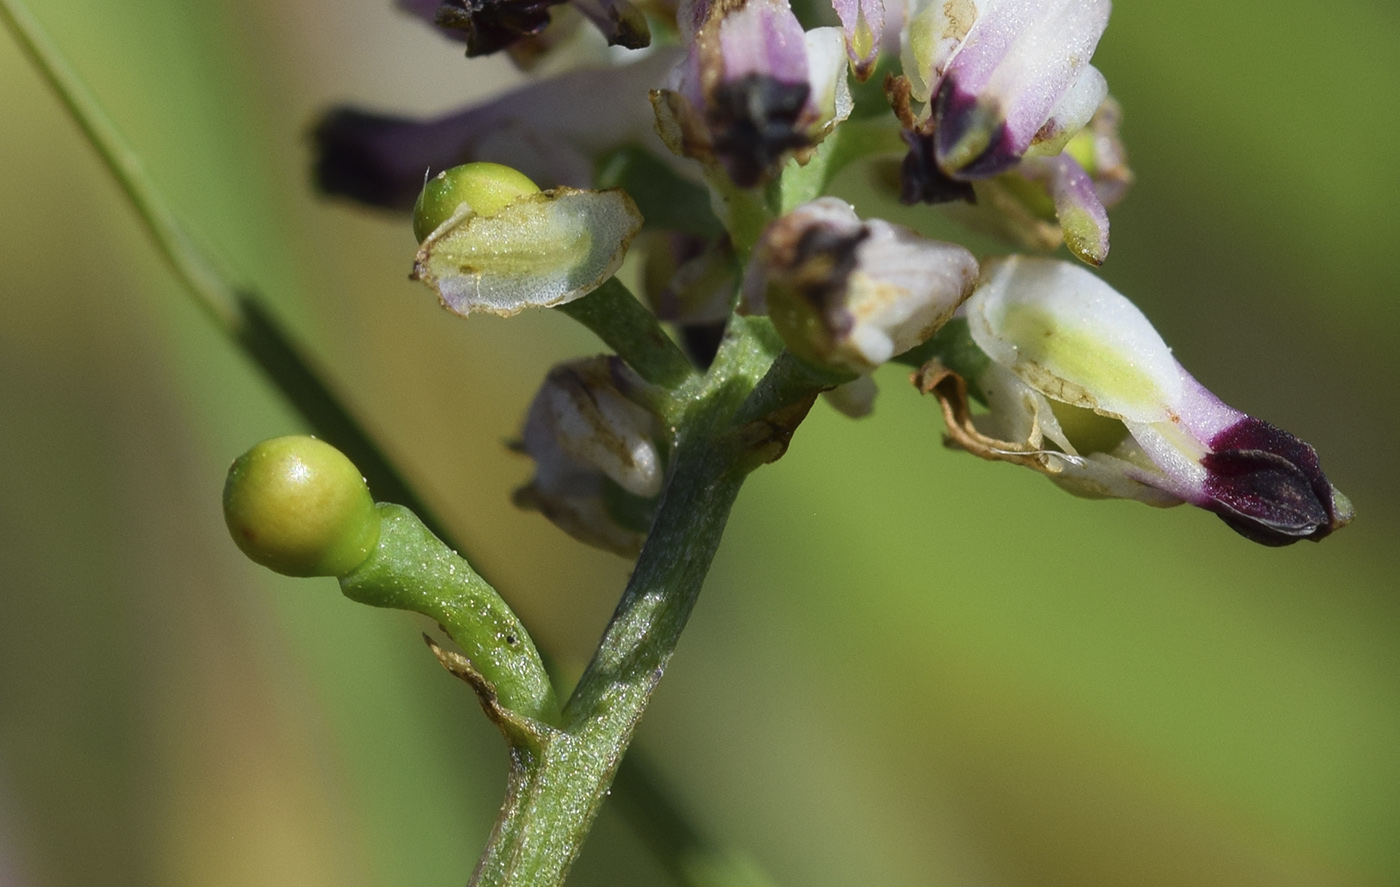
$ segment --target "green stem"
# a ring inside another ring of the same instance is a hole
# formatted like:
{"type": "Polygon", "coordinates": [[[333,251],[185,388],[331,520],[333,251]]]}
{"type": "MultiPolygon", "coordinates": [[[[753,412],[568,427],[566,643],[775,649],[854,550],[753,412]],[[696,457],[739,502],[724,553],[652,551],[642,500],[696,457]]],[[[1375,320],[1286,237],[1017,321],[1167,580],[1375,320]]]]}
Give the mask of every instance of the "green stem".
{"type": "Polygon", "coordinates": [[[604,282],[598,289],[579,299],[562,305],[557,309],[589,328],[647,381],[668,388],[676,388],[695,373],[688,358],[666,334],[653,314],[644,307],[622,283],[614,277],[604,282]]]}
{"type": "Polygon", "coordinates": [[[650,534],[629,583],[594,656],[563,712],[563,729],[547,736],[538,753],[514,755],[507,800],[472,883],[476,887],[556,887],[562,883],[603,801],[638,722],[678,642],[718,546],[727,517],[752,462],[747,456],[763,443],[735,433],[735,418],[773,362],[774,349],[759,323],[735,317],[730,333],[702,387],[695,391],[672,456],[671,473],[650,534]]]}
{"type": "Polygon", "coordinates": [[[743,476],[711,451],[712,433],[695,433],[675,451],[675,471],[646,547],[600,648],[564,713],[565,731],[552,736],[537,759],[515,765],[512,772],[510,797],[472,883],[481,887],[561,885],[604,799],[632,733],[673,650],[696,599],[743,476]]]}
{"type": "Polygon", "coordinates": [[[747,189],[738,187],[721,168],[707,168],[704,173],[706,181],[710,188],[713,211],[729,234],[740,267],[746,263],[765,226],[772,220],[772,215],[765,203],[762,191],[758,189],[747,189]]]}
{"type": "Polygon", "coordinates": [[[493,588],[474,571],[469,564],[432,534],[412,512],[398,505],[380,504],[381,529],[377,548],[363,564],[339,579],[344,595],[363,604],[420,612],[438,622],[463,650],[473,669],[486,681],[501,707],[516,715],[545,723],[557,723],[559,714],[556,696],[535,646],[521,622],[493,588]]]}
{"type": "Polygon", "coordinates": [[[819,367],[800,358],[785,349],[776,359],[736,417],[736,425],[755,421],[791,406],[814,394],[852,381],[858,377],[854,374],[840,369],[819,367]]]}
{"type": "Polygon", "coordinates": [[[817,146],[804,165],[790,159],[781,176],[770,185],[767,198],[777,214],[782,215],[822,195],[831,181],[845,168],[856,161],[869,156],[899,152],[905,150],[898,125],[892,116],[882,115],[878,117],[848,120],[840,124],[817,146]]]}

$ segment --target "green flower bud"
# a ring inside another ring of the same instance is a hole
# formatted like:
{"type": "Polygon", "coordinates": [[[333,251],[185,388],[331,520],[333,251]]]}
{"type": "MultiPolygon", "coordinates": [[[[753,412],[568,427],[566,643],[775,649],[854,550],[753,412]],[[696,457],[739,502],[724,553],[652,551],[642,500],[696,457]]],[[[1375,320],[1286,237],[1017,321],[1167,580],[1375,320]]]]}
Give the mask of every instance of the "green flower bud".
{"type": "Polygon", "coordinates": [[[235,543],[251,560],[290,576],[341,576],[359,566],[375,548],[379,536],[380,520],[367,486],[356,467],[337,449],[310,436],[286,436],[262,442],[233,462],[224,487],[223,502],[226,522],[235,543]]]}
{"type": "Polygon", "coordinates": [[[473,162],[443,171],[426,183],[417,200],[414,209],[414,233],[420,244],[436,229],[455,215],[464,203],[472,213],[484,216],[494,215],[517,198],[540,192],[538,186],[526,176],[512,168],[497,163],[473,162]]]}

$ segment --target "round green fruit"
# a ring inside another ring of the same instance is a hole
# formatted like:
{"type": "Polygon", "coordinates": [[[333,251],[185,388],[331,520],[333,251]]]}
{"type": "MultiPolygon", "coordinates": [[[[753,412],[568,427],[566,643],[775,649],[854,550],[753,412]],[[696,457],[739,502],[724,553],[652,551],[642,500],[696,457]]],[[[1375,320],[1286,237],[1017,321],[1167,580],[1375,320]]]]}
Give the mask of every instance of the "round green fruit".
{"type": "Polygon", "coordinates": [[[520,197],[540,192],[538,186],[525,175],[508,166],[486,162],[475,162],[451,168],[440,173],[425,184],[414,207],[414,233],[420,243],[457,212],[458,207],[465,203],[477,215],[492,216],[520,197]]]}
{"type": "Polygon", "coordinates": [[[280,573],[293,576],[340,576],[360,565],[374,549],[378,540],[380,519],[366,484],[356,467],[335,448],[310,436],[287,436],[262,442],[238,458],[230,468],[223,492],[224,517],[234,541],[249,558],[280,573]]]}

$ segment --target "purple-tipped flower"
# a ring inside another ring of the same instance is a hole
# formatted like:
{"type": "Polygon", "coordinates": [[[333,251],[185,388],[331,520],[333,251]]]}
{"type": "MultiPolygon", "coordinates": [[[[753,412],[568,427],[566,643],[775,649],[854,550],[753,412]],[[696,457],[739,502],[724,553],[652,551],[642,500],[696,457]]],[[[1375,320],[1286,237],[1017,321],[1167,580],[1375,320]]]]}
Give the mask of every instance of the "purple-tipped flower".
{"type": "Polygon", "coordinates": [[[977,281],[977,259],[961,246],[927,239],[908,229],[876,219],[862,221],[848,203],[827,196],[800,207],[770,224],[759,240],[744,280],[744,302],[751,313],[767,313],[791,351],[810,362],[859,374],[869,373],[893,357],[920,344],[934,334],[952,315],[977,281]]]}
{"type": "Polygon", "coordinates": [[[1058,155],[1028,157],[1006,174],[969,183],[976,198],[972,202],[948,203],[944,211],[971,228],[997,236],[1023,248],[1051,252],[1063,242],[1076,257],[1092,265],[1102,265],[1109,250],[1107,209],[1122,199],[1133,178],[1118,131],[1120,113],[1118,104],[1112,98],[1106,99],[1089,123],[1058,155]]]}
{"type": "Polygon", "coordinates": [[[832,126],[850,114],[851,100],[845,76],[846,65],[840,28],[819,28],[805,34],[786,0],[747,0],[739,3],[699,1],[683,3],[676,17],[688,54],[675,68],[665,88],[652,92],[659,134],[674,153],[721,165],[735,183],[745,188],[757,185],[793,153],[814,146],[832,126]]]}
{"type": "Polygon", "coordinates": [[[931,102],[935,156],[940,170],[964,180],[992,176],[1011,168],[1033,149],[1042,154],[1058,153],[1071,136],[1085,125],[1107,94],[1105,80],[1088,62],[1108,21],[1110,0],[984,0],[980,3],[928,3],[911,10],[905,49],[905,74],[911,78],[914,99],[931,102]]]}
{"type": "Polygon", "coordinates": [[[655,137],[653,113],[645,91],[658,82],[675,63],[675,51],[656,51],[634,64],[593,70],[575,70],[525,86],[476,107],[433,120],[422,121],[343,108],[331,112],[315,129],[315,179],[321,191],[371,205],[397,209],[410,209],[428,174],[471,161],[490,161],[511,165],[545,187],[565,185],[582,189],[591,186],[595,157],[627,144],[654,146],[658,154],[666,153],[655,137]]]}
{"type": "Polygon", "coordinates": [[[1081,267],[1048,259],[1015,257],[986,263],[977,289],[964,306],[971,338],[988,359],[979,367],[959,367],[964,379],[933,363],[920,370],[919,385],[940,396],[953,442],[985,458],[1024,464],[1046,474],[1066,489],[1084,496],[1132,498],[1158,506],[1187,502],[1217,513],[1229,526],[1255,542],[1282,546],[1305,538],[1319,540],[1352,519],[1351,503],[1323,476],[1314,449],[1283,430],[1225,405],[1180,367],[1147,319],[1123,296],[1081,267]],[[991,408],[989,414],[972,417],[965,398],[970,383],[991,408]]]}

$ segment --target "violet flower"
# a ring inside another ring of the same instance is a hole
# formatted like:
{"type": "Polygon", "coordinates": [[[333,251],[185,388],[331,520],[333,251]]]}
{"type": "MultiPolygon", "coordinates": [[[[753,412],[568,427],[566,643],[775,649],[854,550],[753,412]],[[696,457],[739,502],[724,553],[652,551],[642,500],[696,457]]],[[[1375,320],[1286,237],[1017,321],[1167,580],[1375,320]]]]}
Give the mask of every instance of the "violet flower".
{"type": "Polygon", "coordinates": [[[1068,491],[1091,497],[1131,498],[1159,506],[1188,502],[1216,513],[1233,529],[1255,542],[1280,547],[1305,538],[1317,541],[1351,521],[1352,505],[1323,475],[1314,449],[1285,431],[1224,404],[1185,371],[1141,312],[1122,296],[1082,267],[1049,259],[1014,257],[986,263],[977,289],[964,306],[967,328],[976,347],[972,360],[964,353],[956,373],[934,360],[919,371],[917,383],[942,401],[951,442],[984,458],[1021,464],[1042,472],[1068,491]],[[967,400],[969,383],[987,404],[991,412],[973,417],[967,400]]]}
{"type": "Polygon", "coordinates": [[[1133,178],[1118,131],[1121,113],[1118,104],[1110,96],[1100,107],[1088,125],[1074,136],[1061,154],[1050,157],[1027,157],[1008,173],[970,183],[975,201],[947,203],[944,212],[973,229],[995,236],[1021,247],[1048,253],[1064,243],[1076,257],[1092,265],[1102,264],[1109,250],[1107,210],[1123,198],[1133,178]]]}

